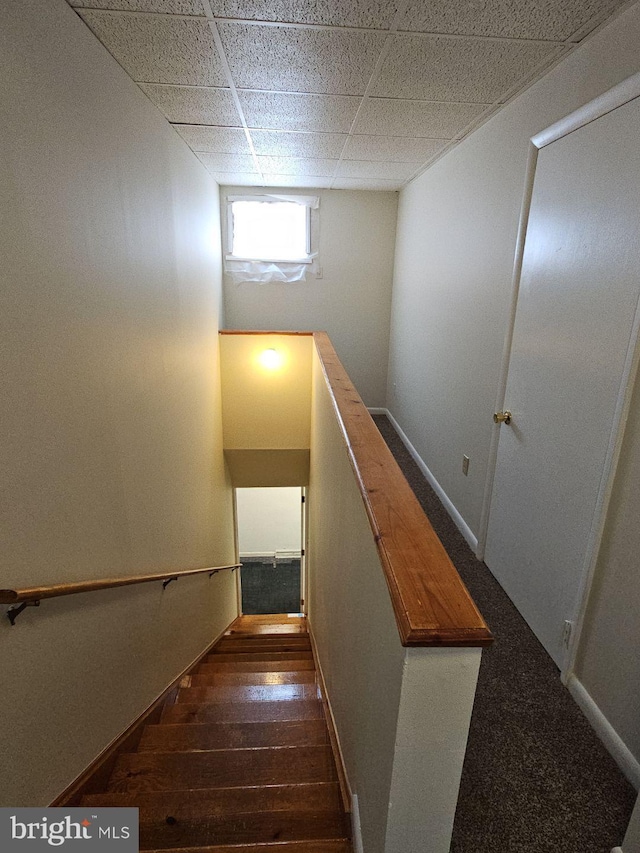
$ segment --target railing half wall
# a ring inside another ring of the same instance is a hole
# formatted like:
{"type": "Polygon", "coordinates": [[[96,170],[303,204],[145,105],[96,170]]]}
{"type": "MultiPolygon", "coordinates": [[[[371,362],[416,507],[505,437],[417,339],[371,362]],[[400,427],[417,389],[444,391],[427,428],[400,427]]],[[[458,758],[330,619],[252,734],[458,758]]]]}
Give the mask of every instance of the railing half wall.
{"type": "Polygon", "coordinates": [[[311,633],[339,744],[347,783],[354,805],[354,837],[367,853],[448,853],[481,654],[491,635],[324,334],[317,334],[313,374],[309,500],[308,613],[311,633]]]}
{"type": "Polygon", "coordinates": [[[367,514],[386,580],[403,645],[436,646],[486,646],[492,642],[491,633],[407,482],[338,358],[326,332],[314,333],[317,356],[367,514]]]}

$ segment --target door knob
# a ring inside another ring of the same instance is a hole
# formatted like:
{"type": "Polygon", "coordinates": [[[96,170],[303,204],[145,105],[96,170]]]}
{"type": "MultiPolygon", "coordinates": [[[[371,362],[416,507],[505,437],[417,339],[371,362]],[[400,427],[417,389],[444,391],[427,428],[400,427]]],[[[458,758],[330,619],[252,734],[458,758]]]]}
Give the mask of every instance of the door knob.
{"type": "Polygon", "coordinates": [[[499,424],[503,423],[506,425],[510,425],[512,416],[510,411],[506,410],[503,412],[498,412],[494,413],[493,417],[494,423],[499,424]]]}

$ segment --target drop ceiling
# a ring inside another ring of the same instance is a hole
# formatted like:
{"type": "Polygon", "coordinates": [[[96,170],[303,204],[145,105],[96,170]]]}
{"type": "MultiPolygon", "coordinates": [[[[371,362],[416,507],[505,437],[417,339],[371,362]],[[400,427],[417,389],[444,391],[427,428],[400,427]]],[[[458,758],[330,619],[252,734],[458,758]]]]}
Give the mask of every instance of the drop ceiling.
{"type": "Polygon", "coordinates": [[[377,0],[68,0],[90,29],[165,116],[220,184],[388,190],[400,189],[558,61],[623,4],[623,0],[377,0]]]}

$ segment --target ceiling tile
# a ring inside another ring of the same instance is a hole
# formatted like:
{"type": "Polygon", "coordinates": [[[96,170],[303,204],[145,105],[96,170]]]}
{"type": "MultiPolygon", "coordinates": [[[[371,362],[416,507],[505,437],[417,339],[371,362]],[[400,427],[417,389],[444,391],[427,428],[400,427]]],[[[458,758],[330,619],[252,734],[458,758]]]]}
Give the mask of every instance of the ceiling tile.
{"type": "Polygon", "coordinates": [[[343,134],[327,133],[310,133],[252,130],[251,137],[257,154],[288,157],[331,158],[339,158],[347,136],[343,134]]]}
{"type": "Polygon", "coordinates": [[[385,161],[423,163],[448,144],[448,140],[443,140],[403,137],[365,136],[350,136],[343,156],[345,160],[362,160],[385,161]]]}
{"type": "Polygon", "coordinates": [[[253,157],[250,155],[217,153],[197,153],[198,158],[204,163],[211,172],[234,172],[239,174],[244,173],[257,173],[256,166],[253,157]]]}
{"type": "Polygon", "coordinates": [[[240,91],[238,94],[247,123],[252,128],[281,129],[287,130],[348,132],[354,119],[361,99],[357,97],[326,95],[313,95],[289,93],[275,93],[240,91]]]}
{"type": "Polygon", "coordinates": [[[384,191],[396,191],[400,189],[403,183],[403,180],[367,179],[339,178],[334,181],[332,189],[346,189],[384,191]]]}
{"type": "Polygon", "coordinates": [[[385,0],[351,0],[347,3],[336,0],[273,0],[211,0],[211,5],[214,15],[222,17],[255,20],[326,25],[384,29],[390,27],[399,4],[385,0]]]}
{"type": "Polygon", "coordinates": [[[227,84],[209,26],[205,20],[175,17],[85,10],[79,13],[94,33],[132,78],[137,81],[196,85],[223,86],[227,84]]]}
{"type": "Polygon", "coordinates": [[[264,174],[264,184],[271,187],[295,187],[314,188],[321,189],[330,187],[332,181],[332,177],[308,176],[297,176],[277,174],[264,174]]]}
{"type": "Polygon", "coordinates": [[[242,128],[232,128],[173,124],[176,130],[193,150],[199,152],[242,154],[251,155],[251,150],[246,137],[245,132],[242,128]]]}
{"type": "Polygon", "coordinates": [[[337,159],[310,159],[270,156],[258,156],[258,162],[262,173],[297,175],[333,176],[337,163],[337,159]]]}
{"type": "Polygon", "coordinates": [[[403,181],[415,172],[418,167],[415,163],[393,162],[347,161],[341,161],[337,175],[338,178],[352,178],[398,180],[403,181]]]}
{"type": "Polygon", "coordinates": [[[414,37],[406,36],[395,36],[393,45],[370,94],[390,97],[445,101],[460,101],[484,103],[493,102],[524,77],[532,72],[545,57],[550,57],[558,51],[558,47],[546,43],[438,37],[414,37]]]}
{"type": "Polygon", "coordinates": [[[230,23],[222,23],[218,26],[235,84],[240,88],[352,95],[363,94],[385,39],[382,33],[349,31],[305,29],[230,23]]]}
{"type": "Polygon", "coordinates": [[[429,0],[428,4],[421,0],[410,0],[404,17],[400,24],[400,30],[480,36],[492,36],[531,39],[544,39],[565,40],[597,14],[610,12],[617,6],[622,5],[625,0],[476,0],[472,2],[454,3],[449,0],[429,0]]]}
{"type": "Polygon", "coordinates": [[[354,130],[358,134],[381,135],[394,135],[435,138],[452,138],[490,106],[485,104],[443,103],[375,98],[368,98],[364,103],[354,130]]]}
{"type": "Polygon", "coordinates": [[[73,7],[127,11],[152,12],[170,14],[197,15],[203,17],[203,9],[201,0],[67,0],[73,7]]]}
{"type": "Polygon", "coordinates": [[[257,173],[247,173],[215,172],[210,170],[218,184],[228,186],[255,186],[260,187],[262,184],[262,177],[257,173]]]}
{"type": "Polygon", "coordinates": [[[170,86],[150,84],[141,84],[140,88],[171,122],[194,124],[206,124],[237,127],[239,123],[239,117],[230,90],[211,88],[194,88],[186,86],[170,86]]]}

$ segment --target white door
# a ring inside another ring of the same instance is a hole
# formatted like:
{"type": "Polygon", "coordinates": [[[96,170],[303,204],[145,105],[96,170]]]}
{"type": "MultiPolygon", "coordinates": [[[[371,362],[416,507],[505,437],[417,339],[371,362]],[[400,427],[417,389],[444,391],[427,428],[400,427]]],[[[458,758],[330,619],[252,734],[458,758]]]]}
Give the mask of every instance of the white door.
{"type": "Polygon", "coordinates": [[[581,591],[596,544],[621,421],[637,335],[636,316],[640,286],[640,99],[636,99],[560,138],[540,150],[535,174],[504,406],[512,415],[512,425],[501,425],[485,557],[485,561],[559,667],[565,665],[564,622],[575,619],[581,591]]]}

